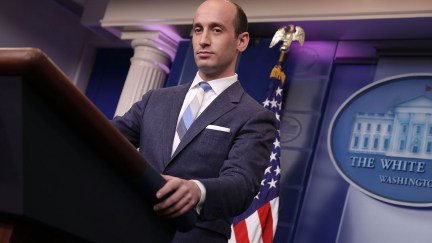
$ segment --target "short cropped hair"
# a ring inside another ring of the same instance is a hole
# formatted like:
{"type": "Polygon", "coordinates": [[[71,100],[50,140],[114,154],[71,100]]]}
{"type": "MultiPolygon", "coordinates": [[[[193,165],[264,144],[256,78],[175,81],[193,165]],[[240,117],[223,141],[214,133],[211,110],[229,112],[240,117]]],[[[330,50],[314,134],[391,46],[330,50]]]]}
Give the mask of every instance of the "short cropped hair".
{"type": "Polygon", "coordinates": [[[247,17],[243,9],[238,4],[231,1],[228,1],[235,5],[237,12],[234,21],[235,32],[236,36],[239,36],[241,33],[249,31],[248,30],[248,22],[247,17]]]}

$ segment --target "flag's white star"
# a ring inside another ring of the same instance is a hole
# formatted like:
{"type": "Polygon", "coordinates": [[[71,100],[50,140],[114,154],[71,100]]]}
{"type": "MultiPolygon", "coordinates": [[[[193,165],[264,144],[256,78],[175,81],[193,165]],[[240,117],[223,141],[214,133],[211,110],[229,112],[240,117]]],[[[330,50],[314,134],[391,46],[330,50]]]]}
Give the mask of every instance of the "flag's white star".
{"type": "Polygon", "coordinates": [[[278,102],[274,99],[271,101],[270,100],[271,105],[271,108],[273,108],[278,106],[278,102]]]}
{"type": "Polygon", "coordinates": [[[258,192],[258,194],[254,197],[257,199],[259,199],[259,196],[260,192],[258,192]]]}
{"type": "Polygon", "coordinates": [[[279,86],[276,91],[276,95],[281,96],[282,96],[282,91],[283,91],[279,86]]]}
{"type": "Polygon", "coordinates": [[[272,187],[276,188],[276,185],[277,181],[275,181],[272,177],[272,179],[269,183],[268,181],[269,187],[269,188],[273,188],[272,187]]]}
{"type": "Polygon", "coordinates": [[[275,170],[276,175],[279,175],[281,171],[280,166],[279,168],[279,164],[275,170]]]}
{"type": "Polygon", "coordinates": [[[279,122],[280,120],[280,115],[277,113],[275,113],[276,118],[279,122]]]}
{"type": "Polygon", "coordinates": [[[266,180],[264,178],[261,182],[261,184],[263,187],[266,180]]]}
{"type": "Polygon", "coordinates": [[[275,139],[274,143],[272,144],[276,147],[280,147],[280,141],[279,143],[278,139],[275,139]]]}
{"type": "Polygon", "coordinates": [[[268,107],[270,105],[270,101],[271,100],[267,99],[263,102],[263,106],[266,107],[268,107]]]}
{"type": "Polygon", "coordinates": [[[271,173],[271,166],[270,166],[268,167],[267,167],[264,174],[271,173]]]}
{"type": "Polygon", "coordinates": [[[270,161],[276,160],[276,156],[277,154],[272,152],[270,156],[270,161]]]}

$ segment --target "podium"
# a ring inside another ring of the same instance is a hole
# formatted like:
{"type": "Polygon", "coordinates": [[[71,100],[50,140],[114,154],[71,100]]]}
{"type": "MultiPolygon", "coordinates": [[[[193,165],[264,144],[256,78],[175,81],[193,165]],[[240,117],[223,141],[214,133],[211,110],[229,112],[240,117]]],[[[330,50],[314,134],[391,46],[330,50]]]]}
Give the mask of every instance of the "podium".
{"type": "Polygon", "coordinates": [[[192,212],[174,220],[167,220],[156,216],[152,209],[156,200],[155,193],[164,183],[163,178],[151,168],[137,151],[87,98],[78,90],[44,53],[38,49],[24,48],[20,49],[0,49],[0,243],[31,242],[170,242],[176,230],[186,231],[192,228],[197,216],[192,212]]]}

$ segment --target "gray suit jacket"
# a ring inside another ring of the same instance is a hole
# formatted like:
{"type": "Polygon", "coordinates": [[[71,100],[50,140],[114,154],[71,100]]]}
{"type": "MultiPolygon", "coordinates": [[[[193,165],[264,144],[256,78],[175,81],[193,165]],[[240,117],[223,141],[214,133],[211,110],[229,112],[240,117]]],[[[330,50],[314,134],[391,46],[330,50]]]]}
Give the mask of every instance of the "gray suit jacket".
{"type": "Polygon", "coordinates": [[[268,164],[272,144],[275,134],[275,116],[248,95],[237,81],[229,87],[214,100],[190,127],[172,156],[171,151],[179,113],[185,96],[191,83],[168,88],[159,89],[150,91],[123,116],[114,118],[113,123],[128,139],[131,143],[140,148],[140,152],[147,161],[160,173],[187,179],[197,179],[205,186],[207,194],[196,226],[221,233],[229,237],[232,218],[246,210],[258,191],[265,168],[268,164]],[[230,132],[207,129],[208,124],[228,128],[230,132]]]}

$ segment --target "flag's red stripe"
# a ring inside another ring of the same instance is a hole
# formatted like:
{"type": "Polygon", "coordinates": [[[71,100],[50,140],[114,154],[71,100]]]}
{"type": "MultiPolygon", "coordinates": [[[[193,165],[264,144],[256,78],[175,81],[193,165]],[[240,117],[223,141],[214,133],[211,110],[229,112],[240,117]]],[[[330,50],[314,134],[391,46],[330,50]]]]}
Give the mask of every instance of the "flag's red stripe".
{"type": "Polygon", "coordinates": [[[234,230],[236,241],[238,243],[250,243],[248,236],[248,232],[246,222],[247,221],[243,220],[239,222],[234,226],[234,230]]]}
{"type": "Polygon", "coordinates": [[[258,209],[258,213],[262,229],[262,235],[263,243],[272,243],[273,237],[273,222],[271,209],[270,204],[269,202],[265,203],[262,207],[258,209]]]}

